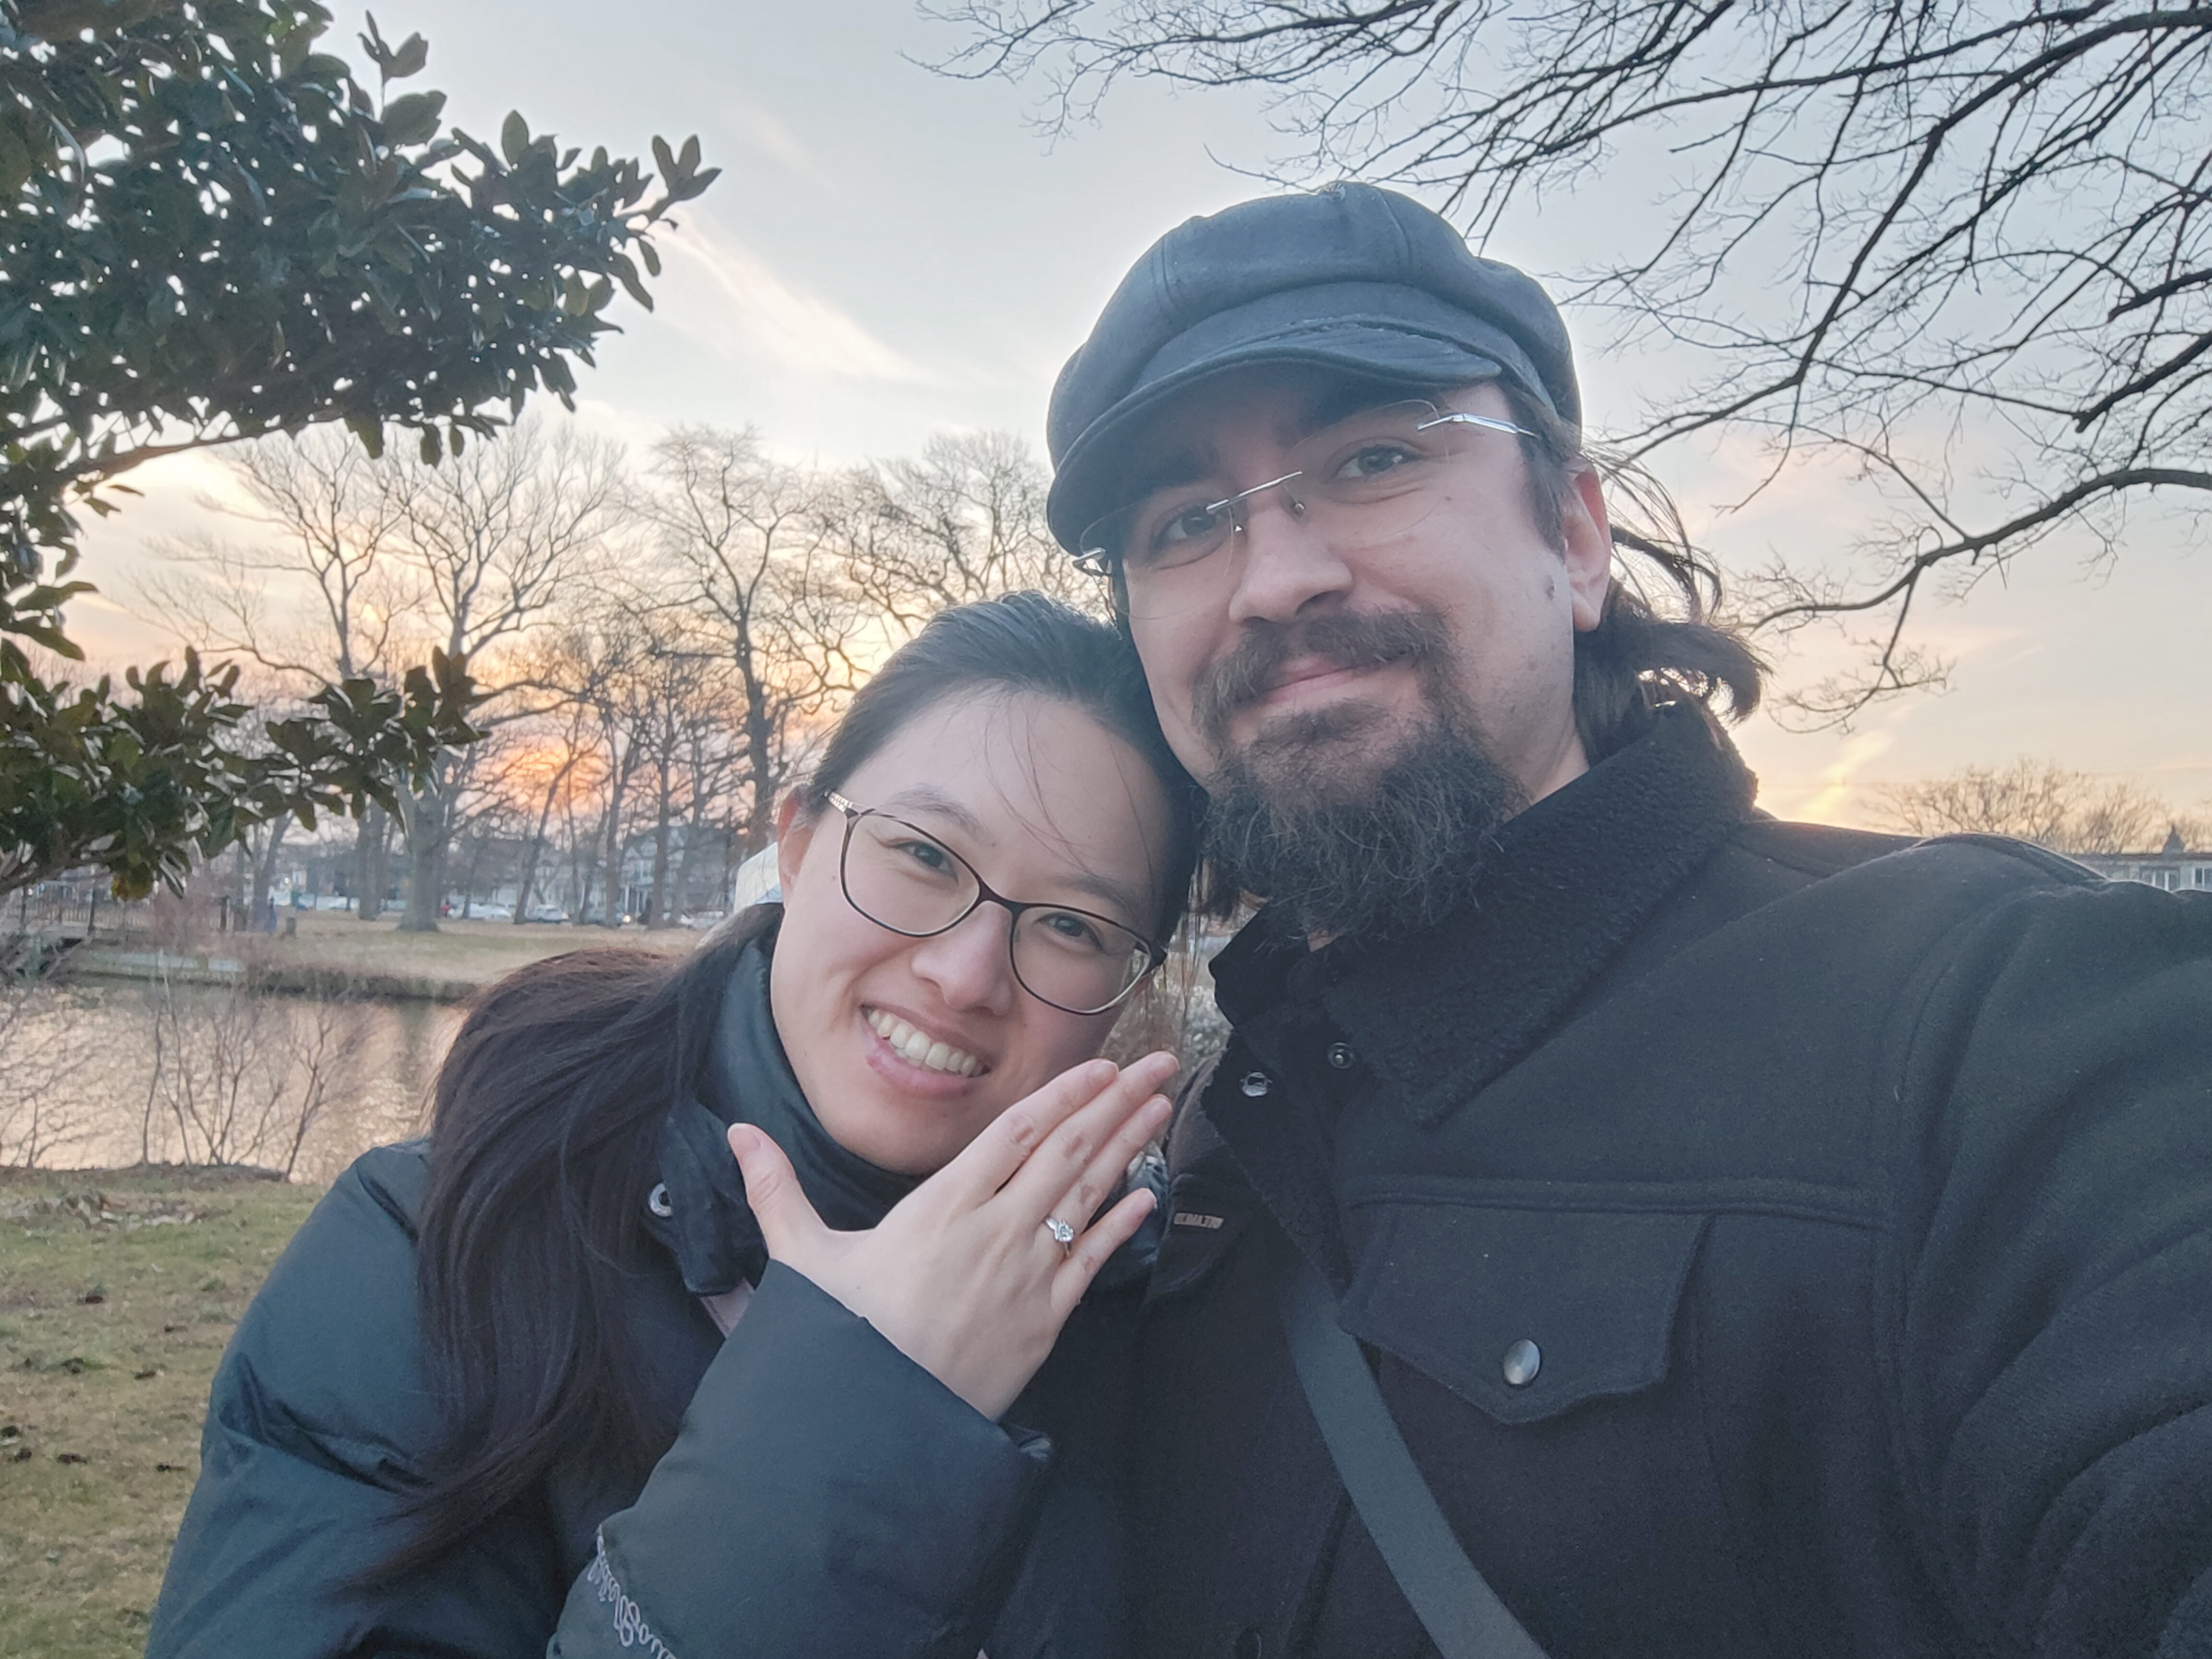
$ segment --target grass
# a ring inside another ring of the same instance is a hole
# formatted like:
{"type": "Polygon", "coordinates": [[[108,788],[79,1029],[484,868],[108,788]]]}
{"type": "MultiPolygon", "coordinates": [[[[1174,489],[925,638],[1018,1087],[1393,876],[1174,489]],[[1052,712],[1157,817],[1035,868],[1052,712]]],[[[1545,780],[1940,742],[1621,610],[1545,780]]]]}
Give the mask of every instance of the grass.
{"type": "Polygon", "coordinates": [[[0,1174],[0,1659],[116,1659],[141,1653],[170,1545],[198,1468],[199,1431],[211,1375],[235,1322],[276,1255],[321,1193],[234,1171],[158,1170],[0,1174]]]}

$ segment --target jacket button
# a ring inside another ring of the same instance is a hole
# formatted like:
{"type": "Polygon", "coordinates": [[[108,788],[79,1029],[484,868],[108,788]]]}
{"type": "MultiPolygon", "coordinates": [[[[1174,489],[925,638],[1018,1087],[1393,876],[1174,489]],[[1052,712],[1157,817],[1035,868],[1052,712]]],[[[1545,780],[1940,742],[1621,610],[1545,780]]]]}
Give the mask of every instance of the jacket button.
{"type": "Polygon", "coordinates": [[[1261,1632],[1255,1628],[1247,1627],[1237,1638],[1233,1649],[1234,1659],[1264,1659],[1264,1643],[1261,1632]]]}
{"type": "Polygon", "coordinates": [[[1343,1070],[1351,1068],[1356,1061],[1356,1054],[1350,1045],[1341,1042],[1330,1044],[1326,1052],[1326,1057],[1329,1065],[1335,1069],[1343,1070]]]}
{"type": "Polygon", "coordinates": [[[1522,1339],[1513,1343],[1504,1352],[1502,1368],[1504,1379],[1509,1386],[1516,1388],[1526,1387],[1535,1379],[1541,1367],[1540,1350],[1532,1340],[1522,1339]]]}
{"type": "Polygon", "coordinates": [[[658,1182],[647,1195],[647,1206],[654,1216],[665,1218],[672,1216],[673,1211],[665,1184],[658,1182]]]}
{"type": "Polygon", "coordinates": [[[1255,1070],[1244,1074],[1239,1084],[1242,1093],[1249,1097],[1259,1097],[1267,1095],[1272,1088],[1272,1080],[1264,1072],[1255,1070]]]}

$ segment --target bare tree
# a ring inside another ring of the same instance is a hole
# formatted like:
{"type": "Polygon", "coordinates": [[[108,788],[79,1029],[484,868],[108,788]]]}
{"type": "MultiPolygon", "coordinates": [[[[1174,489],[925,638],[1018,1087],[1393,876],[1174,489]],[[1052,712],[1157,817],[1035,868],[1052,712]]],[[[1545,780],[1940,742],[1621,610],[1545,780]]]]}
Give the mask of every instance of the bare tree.
{"type": "MultiPolygon", "coordinates": [[[[434,463],[415,457],[389,461],[382,472],[409,558],[422,580],[425,623],[448,656],[467,663],[489,700],[473,719],[482,727],[526,716],[540,706],[526,694],[535,690],[499,660],[501,652],[545,624],[569,587],[586,580],[615,526],[623,496],[620,451],[562,425],[550,437],[534,418],[526,417],[507,432],[434,463]]],[[[402,929],[434,932],[443,888],[443,865],[467,763],[451,757],[425,790],[402,797],[403,824],[411,864],[402,929]]]]}
{"type": "Polygon", "coordinates": [[[1026,444],[1009,433],[981,432],[933,437],[920,458],[877,462],[828,482],[817,513],[831,530],[857,592],[908,635],[937,611],[1026,587],[1043,591],[1103,616],[1109,605],[1103,583],[1079,571],[1052,537],[1043,517],[1048,477],[1026,444]]]}
{"type": "Polygon", "coordinates": [[[836,536],[823,514],[820,481],[767,455],[757,432],[683,427],[655,447],[649,479],[636,497],[636,511],[653,526],[661,562],[679,592],[675,599],[714,633],[733,682],[747,799],[743,836],[744,851],[757,851],[771,839],[775,800],[804,746],[806,725],[854,684],[855,659],[870,642],[876,613],[853,589],[836,536]]]}
{"type": "Polygon", "coordinates": [[[228,1164],[263,1161],[289,1176],[295,1170],[303,1146],[352,1074],[368,1034],[365,1012],[340,989],[310,1000],[274,997],[250,971],[235,984],[211,987],[179,985],[163,975],[145,984],[152,1064],[141,1129],[142,1161],[152,1162],[156,1125],[161,1123],[164,1145],[186,1164],[228,1164]]]}
{"type": "Polygon", "coordinates": [[[2106,781],[2045,761],[2023,758],[2005,768],[1970,767],[1932,781],[1882,786],[1876,791],[1877,813],[1886,826],[1918,836],[1980,832],[2013,836],[2063,853],[2114,854],[2152,848],[2172,829],[2200,827],[2158,796],[2124,781],[2106,781]]]}
{"type": "Polygon", "coordinates": [[[1969,581],[2062,531],[2110,554],[2135,508],[2154,495],[2197,516],[2212,498],[2212,161],[2203,141],[2204,87],[2212,82],[2212,12],[2189,7],[1857,0],[1837,5],[1611,0],[1581,7],[1523,0],[1299,3],[1297,0],[959,0],[933,9],[968,36],[943,67],[963,76],[1045,74],[1054,120],[1080,117],[1119,76],[1265,88],[1300,149],[1286,176],[1358,174],[1431,191],[1479,237],[1516,208],[1577,185],[1624,155],[1674,157],[1674,184],[1650,217],[1620,212],[1574,296],[1616,307],[1628,331],[1698,347],[1711,368],[1668,396],[1624,441],[1631,458],[1723,428],[1763,437],[1778,471],[1803,451],[1839,452],[1881,492],[1844,576],[1802,560],[1771,573],[1756,619],[1774,629],[1835,616],[1872,623],[1866,670],[1810,693],[1805,706],[1837,718],[1936,670],[1911,647],[1911,613],[1939,572],[1969,581]]]}
{"type": "Polygon", "coordinates": [[[58,1152],[81,1145],[92,1137],[93,1127],[76,1103],[75,1078],[85,1062],[90,1039],[79,1008],[68,993],[38,977],[0,977],[0,1167],[39,1168],[58,1152]]]}
{"type": "MultiPolygon", "coordinates": [[[[170,568],[140,580],[139,593],[155,616],[185,645],[246,658],[297,697],[364,675],[388,686],[399,678],[392,656],[394,628],[422,603],[422,583],[407,562],[396,501],[378,466],[349,434],[316,428],[242,445],[224,458],[247,506],[203,496],[201,508],[249,527],[253,538],[243,544],[207,534],[154,544],[170,568]]],[[[359,917],[371,921],[380,911],[389,819],[381,807],[372,805],[357,822],[356,849],[359,917]]],[[[282,824],[266,838],[281,844],[282,824]]]]}

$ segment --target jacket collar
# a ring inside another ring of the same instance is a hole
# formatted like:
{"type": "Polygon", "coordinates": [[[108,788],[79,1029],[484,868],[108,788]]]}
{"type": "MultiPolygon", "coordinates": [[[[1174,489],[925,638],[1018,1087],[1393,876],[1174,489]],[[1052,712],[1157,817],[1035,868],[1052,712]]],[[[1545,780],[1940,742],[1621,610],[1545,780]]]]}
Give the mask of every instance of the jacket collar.
{"type": "Polygon", "coordinates": [[[647,1225],[674,1255],[686,1287],[696,1295],[714,1296],[758,1280],[768,1260],[765,1243],[745,1199],[743,1182],[725,1137],[729,1125],[744,1121],[766,1130],[791,1159],[806,1197],[830,1227],[848,1231],[872,1228],[917,1182],[880,1168],[843,1149],[826,1131],[803,1096],[775,1028],[768,992],[774,933],[770,929],[744,950],[726,982],[706,1064],[694,1090],[678,1101],[663,1121],[659,1140],[660,1188],[648,1212],[647,1225]]]}
{"type": "MultiPolygon", "coordinates": [[[[1524,1056],[1552,1030],[1656,908],[1735,830],[1750,811],[1755,781],[1703,710],[1679,704],[1661,710],[1651,731],[1506,823],[1473,902],[1434,930],[1374,946],[1346,939],[1307,953],[1280,914],[1265,910],[1217,956],[1213,968],[1222,1011],[1239,1027],[1285,1000],[1317,1000],[1388,1097],[1423,1125],[1432,1125],[1524,1056]]],[[[1233,1147],[1239,1136],[1221,1123],[1233,1147]]]]}

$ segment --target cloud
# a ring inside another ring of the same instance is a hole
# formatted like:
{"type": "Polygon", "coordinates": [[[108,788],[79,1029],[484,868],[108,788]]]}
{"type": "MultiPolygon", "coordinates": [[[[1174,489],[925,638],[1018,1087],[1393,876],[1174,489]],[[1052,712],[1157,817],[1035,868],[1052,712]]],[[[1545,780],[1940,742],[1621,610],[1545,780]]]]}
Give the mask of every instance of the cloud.
{"type": "Polygon", "coordinates": [[[726,115],[753,147],[796,176],[819,183],[829,182],[825,174],[791,129],[776,117],[756,106],[747,105],[726,109],[726,115]]]}
{"type": "Polygon", "coordinates": [[[1892,731],[1877,729],[1856,732],[1844,740],[1841,751],[1821,772],[1819,788],[1802,803],[1796,815],[1820,823],[1850,822],[1849,805],[1859,791],[1858,776],[1892,747],[1894,738],[1892,731]]]}
{"type": "Polygon", "coordinates": [[[726,354],[763,359],[781,368],[847,380],[908,385],[932,384],[937,378],[827,300],[794,287],[738,240],[709,226],[695,213],[680,233],[659,242],[673,274],[705,286],[715,298],[704,301],[692,295],[667,306],[667,313],[678,326],[726,354]]]}

